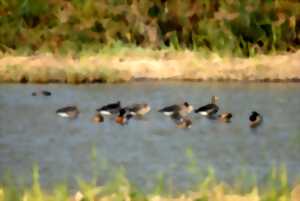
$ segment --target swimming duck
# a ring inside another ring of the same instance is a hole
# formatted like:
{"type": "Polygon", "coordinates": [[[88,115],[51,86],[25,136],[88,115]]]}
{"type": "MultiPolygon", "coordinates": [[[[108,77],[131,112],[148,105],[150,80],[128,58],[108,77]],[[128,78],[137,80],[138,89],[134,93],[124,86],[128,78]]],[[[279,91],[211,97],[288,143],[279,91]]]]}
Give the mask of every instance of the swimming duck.
{"type": "Polygon", "coordinates": [[[69,106],[61,108],[56,111],[56,114],[62,117],[73,119],[74,119],[79,115],[79,111],[77,107],[75,106],[69,106]]]}
{"type": "Polygon", "coordinates": [[[228,123],[231,122],[231,118],[233,117],[232,113],[224,112],[226,113],[223,113],[219,115],[218,114],[218,118],[220,121],[228,123]]]}
{"type": "Polygon", "coordinates": [[[32,96],[51,96],[51,92],[49,91],[43,90],[39,90],[41,91],[32,92],[32,96]]]}
{"type": "Polygon", "coordinates": [[[250,127],[253,128],[254,128],[258,126],[262,123],[263,118],[262,118],[261,114],[257,113],[259,112],[253,111],[252,112],[250,116],[249,115],[250,127]]]}
{"type": "Polygon", "coordinates": [[[181,116],[185,116],[189,113],[193,111],[193,106],[188,103],[189,102],[184,102],[183,104],[177,105],[177,104],[165,107],[159,110],[159,112],[163,113],[164,115],[169,116],[174,115],[172,114],[177,113],[181,115],[181,116]]]}
{"type": "Polygon", "coordinates": [[[175,123],[177,128],[191,128],[192,124],[191,118],[190,120],[188,117],[185,117],[181,115],[177,112],[175,114],[174,112],[171,116],[171,118],[175,123]]]}
{"type": "Polygon", "coordinates": [[[142,117],[143,116],[151,110],[151,108],[148,104],[144,103],[140,103],[142,104],[135,104],[125,107],[125,109],[129,111],[130,114],[134,116],[138,116],[142,117]]]}
{"type": "Polygon", "coordinates": [[[115,122],[121,125],[123,125],[127,124],[129,120],[132,116],[132,115],[127,113],[126,109],[122,108],[119,112],[119,115],[115,118],[115,122]]]}
{"type": "Polygon", "coordinates": [[[112,103],[105,105],[98,109],[96,111],[103,115],[107,115],[118,114],[121,108],[121,104],[119,100],[118,102],[112,103]]]}
{"type": "Polygon", "coordinates": [[[104,117],[99,113],[96,113],[92,119],[92,122],[96,123],[100,123],[104,121],[104,117]]]}
{"type": "Polygon", "coordinates": [[[204,116],[208,116],[210,117],[217,113],[219,109],[220,108],[216,105],[216,101],[220,99],[216,96],[212,96],[211,101],[211,103],[201,107],[195,110],[195,113],[200,113],[200,115],[204,116]]]}
{"type": "Polygon", "coordinates": [[[177,123],[176,126],[178,128],[191,128],[192,126],[192,121],[188,118],[183,118],[182,121],[177,123]]]}

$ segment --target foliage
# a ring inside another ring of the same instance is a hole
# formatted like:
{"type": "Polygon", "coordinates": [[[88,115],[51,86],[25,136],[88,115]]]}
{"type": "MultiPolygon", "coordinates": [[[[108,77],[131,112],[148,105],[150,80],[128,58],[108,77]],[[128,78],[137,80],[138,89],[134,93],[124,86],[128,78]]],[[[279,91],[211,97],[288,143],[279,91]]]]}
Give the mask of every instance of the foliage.
{"type": "Polygon", "coordinates": [[[289,200],[295,201],[299,200],[300,186],[296,185],[294,189],[287,184],[287,177],[285,168],[278,169],[274,168],[270,173],[267,184],[263,186],[258,186],[254,185],[246,189],[242,190],[238,187],[229,185],[217,180],[214,176],[209,174],[206,178],[200,181],[192,191],[177,195],[173,195],[166,191],[160,186],[165,182],[164,177],[160,177],[158,185],[153,193],[147,194],[140,189],[130,183],[125,175],[124,170],[119,170],[111,181],[101,186],[96,184],[94,178],[91,182],[80,180],[78,180],[78,191],[71,193],[66,185],[58,185],[51,190],[44,191],[39,182],[39,169],[35,167],[33,171],[33,182],[31,187],[23,188],[17,187],[11,184],[6,184],[0,185],[0,201],[24,200],[29,201],[58,201],[69,200],[80,201],[87,200],[91,201],[102,200],[134,200],[139,201],[174,200],[206,200],[213,201],[236,200],[236,201],[249,200],[254,201],[259,200],[266,201],[289,200]]]}
{"type": "Polygon", "coordinates": [[[168,47],[176,49],[185,48],[218,52],[222,54],[232,54],[242,56],[251,56],[257,53],[266,53],[274,51],[290,51],[298,47],[300,43],[300,3],[295,0],[245,0],[241,1],[225,0],[189,0],[185,1],[177,0],[90,0],[0,0],[0,50],[5,52],[9,51],[20,50],[31,53],[37,51],[51,51],[57,53],[72,51],[81,51],[88,48],[98,51],[104,47],[110,47],[117,43],[127,44],[158,49],[168,47]]]}

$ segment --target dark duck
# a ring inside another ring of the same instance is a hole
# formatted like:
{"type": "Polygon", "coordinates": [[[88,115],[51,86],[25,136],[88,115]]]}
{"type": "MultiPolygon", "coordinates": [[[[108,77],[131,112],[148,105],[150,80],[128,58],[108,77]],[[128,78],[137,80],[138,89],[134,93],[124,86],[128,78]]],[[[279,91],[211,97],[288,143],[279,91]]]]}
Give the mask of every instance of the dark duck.
{"type": "Polygon", "coordinates": [[[32,96],[50,96],[53,94],[49,91],[43,90],[38,91],[32,92],[32,96]]]}
{"type": "Polygon", "coordinates": [[[61,109],[56,110],[56,114],[62,117],[73,119],[77,118],[78,114],[79,116],[79,111],[77,107],[75,106],[66,106],[68,107],[59,108],[61,109]]]}
{"type": "Polygon", "coordinates": [[[119,112],[118,116],[116,116],[115,121],[117,124],[124,125],[128,123],[129,119],[133,118],[132,117],[132,115],[128,113],[128,111],[126,109],[122,108],[119,112]]]}
{"type": "Polygon", "coordinates": [[[217,104],[216,105],[217,100],[218,100],[220,99],[216,96],[212,96],[211,101],[212,102],[199,108],[195,110],[195,113],[198,113],[203,116],[211,117],[216,114],[219,110],[219,108],[217,104]]]}
{"type": "Polygon", "coordinates": [[[103,115],[109,115],[118,114],[121,108],[121,104],[119,100],[118,102],[112,103],[105,105],[100,108],[99,107],[96,111],[103,115]]]}
{"type": "Polygon", "coordinates": [[[249,117],[250,125],[251,128],[255,128],[261,124],[263,119],[262,116],[262,115],[255,111],[253,111],[249,117]]]}

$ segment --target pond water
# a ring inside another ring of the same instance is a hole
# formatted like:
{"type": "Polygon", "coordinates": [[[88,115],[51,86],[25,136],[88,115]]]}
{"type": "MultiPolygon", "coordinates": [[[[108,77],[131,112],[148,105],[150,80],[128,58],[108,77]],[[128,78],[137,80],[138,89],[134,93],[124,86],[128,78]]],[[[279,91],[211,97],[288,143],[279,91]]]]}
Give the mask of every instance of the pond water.
{"type": "Polygon", "coordinates": [[[258,183],[263,182],[273,165],[285,164],[292,182],[300,176],[300,89],[297,83],[223,83],[169,82],[152,82],[148,81],[118,84],[64,85],[60,84],[38,85],[4,84],[0,85],[0,184],[9,173],[20,183],[30,183],[33,164],[39,164],[41,183],[47,187],[62,182],[67,182],[72,186],[76,186],[76,177],[90,179],[98,174],[100,183],[108,179],[118,168],[122,167],[131,181],[145,189],[151,189],[155,184],[155,179],[159,175],[163,175],[176,191],[187,189],[195,180],[195,168],[200,179],[207,174],[208,167],[212,167],[215,171],[216,176],[222,180],[232,181],[244,171],[255,175],[258,183]],[[156,111],[161,107],[187,100],[197,108],[209,102],[212,95],[219,95],[220,110],[232,112],[234,116],[232,123],[226,124],[200,117],[195,114],[191,114],[193,125],[191,129],[177,129],[169,118],[156,111]],[[103,105],[117,100],[121,101],[124,105],[139,102],[148,102],[153,109],[142,121],[132,120],[125,126],[116,125],[113,120],[109,118],[103,123],[98,125],[91,123],[90,119],[95,113],[95,109],[103,105]],[[77,105],[81,111],[78,118],[74,120],[60,118],[55,113],[56,109],[69,105],[77,105]],[[264,123],[254,131],[248,127],[248,116],[252,110],[256,110],[264,115],[264,123]],[[44,89],[52,91],[53,95],[49,97],[32,97],[31,93],[39,89],[44,89]]]}

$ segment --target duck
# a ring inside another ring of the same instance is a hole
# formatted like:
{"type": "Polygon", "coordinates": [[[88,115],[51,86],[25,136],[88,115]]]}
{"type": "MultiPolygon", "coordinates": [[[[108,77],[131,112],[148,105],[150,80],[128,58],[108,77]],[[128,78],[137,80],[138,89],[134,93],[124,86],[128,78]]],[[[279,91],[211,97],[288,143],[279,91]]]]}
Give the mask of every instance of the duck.
{"type": "Polygon", "coordinates": [[[263,117],[262,119],[262,115],[255,111],[252,111],[251,115],[249,116],[250,126],[252,128],[254,128],[258,126],[262,123],[263,117]]]}
{"type": "Polygon", "coordinates": [[[53,94],[49,91],[43,90],[38,91],[32,92],[32,96],[50,96],[53,94]]]}
{"type": "Polygon", "coordinates": [[[178,128],[191,128],[192,126],[192,121],[188,118],[183,118],[182,121],[177,123],[176,126],[178,128]]]}
{"type": "Polygon", "coordinates": [[[223,113],[219,115],[218,114],[218,119],[222,122],[228,123],[231,122],[231,118],[233,117],[232,113],[226,112],[223,113]]]}
{"type": "Polygon", "coordinates": [[[201,107],[200,107],[193,112],[197,113],[201,114],[199,115],[211,117],[217,113],[219,109],[218,105],[216,103],[218,99],[219,101],[219,97],[215,96],[212,96],[211,101],[212,102],[208,104],[201,107]]]}
{"type": "Polygon", "coordinates": [[[175,114],[174,112],[171,116],[172,121],[173,120],[176,125],[177,128],[191,128],[192,124],[191,118],[190,120],[188,117],[180,115],[177,111],[175,114]]]}
{"type": "Polygon", "coordinates": [[[138,104],[133,104],[129,106],[128,106],[124,109],[128,110],[131,115],[141,117],[143,116],[151,110],[151,107],[146,103],[142,103],[138,104]]]}
{"type": "Polygon", "coordinates": [[[78,114],[79,116],[79,111],[77,107],[75,106],[66,106],[68,107],[59,108],[61,109],[56,110],[56,114],[62,117],[73,119],[77,118],[78,114]]]}
{"type": "Polygon", "coordinates": [[[170,116],[176,113],[181,114],[179,115],[186,116],[189,112],[190,114],[193,110],[193,106],[188,103],[189,102],[185,102],[182,104],[176,104],[165,107],[159,110],[158,112],[160,112],[167,116],[170,116]]]}
{"type": "Polygon", "coordinates": [[[132,116],[130,113],[128,115],[128,111],[124,108],[122,108],[119,112],[118,116],[115,118],[115,122],[118,124],[123,125],[127,124],[129,120],[132,116]]]}
{"type": "Polygon", "coordinates": [[[121,104],[120,101],[116,101],[118,102],[108,104],[103,106],[100,108],[96,109],[96,111],[103,115],[109,115],[118,114],[121,108],[121,104]]]}
{"type": "Polygon", "coordinates": [[[99,113],[96,113],[92,119],[92,122],[95,123],[100,123],[104,121],[104,117],[99,113]]]}

